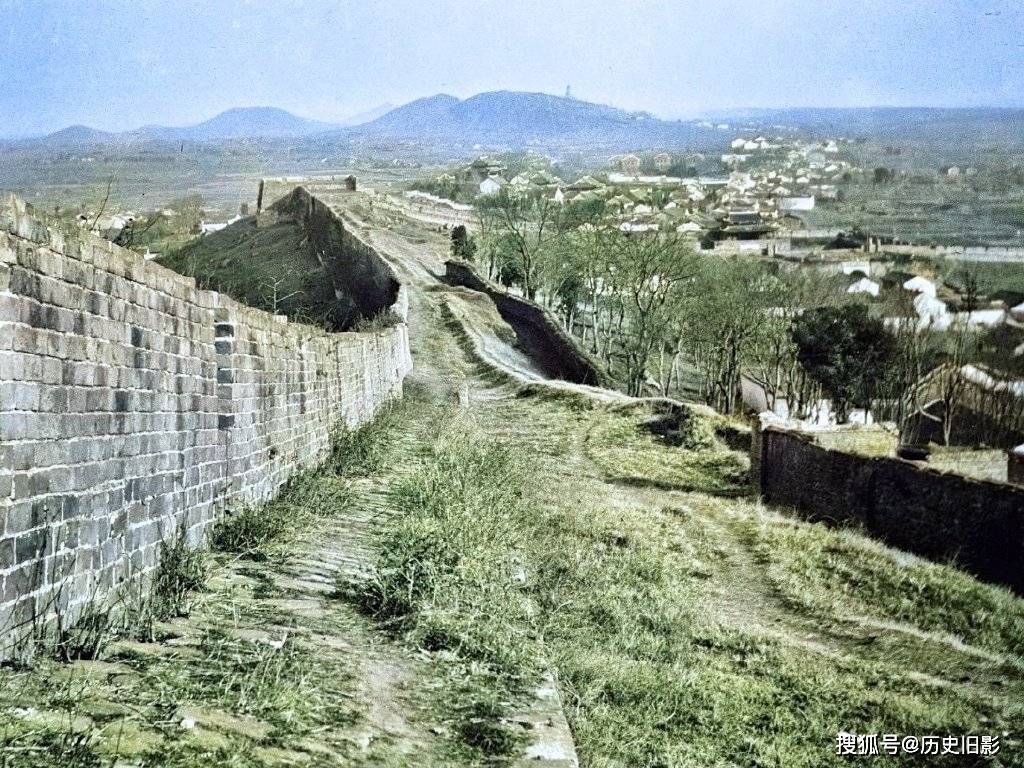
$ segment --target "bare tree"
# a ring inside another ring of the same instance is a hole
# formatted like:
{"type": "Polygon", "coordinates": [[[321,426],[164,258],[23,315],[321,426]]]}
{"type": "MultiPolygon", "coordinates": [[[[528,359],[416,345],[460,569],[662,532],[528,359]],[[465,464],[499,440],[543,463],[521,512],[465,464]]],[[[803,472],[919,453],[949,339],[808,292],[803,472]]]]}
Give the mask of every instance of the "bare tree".
{"type": "Polygon", "coordinates": [[[114,180],[114,176],[113,175],[109,177],[105,190],[105,193],[98,210],[89,227],[90,232],[96,229],[98,223],[104,212],[109,201],[114,180]]]}
{"type": "Polygon", "coordinates": [[[505,258],[511,259],[515,272],[522,284],[524,294],[529,299],[534,300],[542,282],[541,271],[545,252],[564,232],[560,223],[562,207],[545,196],[528,195],[511,192],[506,188],[496,194],[483,198],[478,205],[480,217],[489,220],[489,226],[506,246],[505,258]]]}
{"type": "Polygon", "coordinates": [[[301,294],[302,290],[297,290],[285,293],[281,292],[282,287],[291,280],[291,275],[287,275],[279,277],[269,278],[263,282],[264,292],[269,310],[274,314],[281,314],[281,310],[285,302],[294,297],[301,294]]]}

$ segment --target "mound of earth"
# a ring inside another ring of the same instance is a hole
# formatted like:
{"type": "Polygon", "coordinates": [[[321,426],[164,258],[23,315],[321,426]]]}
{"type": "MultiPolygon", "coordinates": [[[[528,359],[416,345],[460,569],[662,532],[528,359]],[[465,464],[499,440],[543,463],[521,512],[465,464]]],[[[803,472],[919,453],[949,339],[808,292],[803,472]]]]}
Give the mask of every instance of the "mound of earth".
{"type": "Polygon", "coordinates": [[[287,316],[293,320],[321,325],[332,330],[348,330],[360,321],[386,313],[397,301],[400,284],[391,266],[377,254],[345,229],[342,222],[324,203],[299,186],[258,215],[246,217],[221,230],[196,239],[161,259],[163,265],[194,278],[201,288],[219,291],[255,308],[287,316]]]}

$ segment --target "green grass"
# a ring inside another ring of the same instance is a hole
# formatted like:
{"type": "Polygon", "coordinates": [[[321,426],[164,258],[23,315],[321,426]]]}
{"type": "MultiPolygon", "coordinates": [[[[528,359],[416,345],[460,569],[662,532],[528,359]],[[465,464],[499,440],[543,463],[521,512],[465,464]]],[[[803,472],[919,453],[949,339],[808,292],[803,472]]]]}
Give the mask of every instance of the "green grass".
{"type": "Polygon", "coordinates": [[[495,515],[494,510],[516,511],[523,496],[525,477],[519,455],[505,451],[500,444],[476,441],[474,425],[468,420],[443,418],[418,470],[396,484],[391,493],[393,502],[405,513],[388,526],[379,543],[380,554],[374,579],[362,585],[343,584],[341,591],[420,648],[453,658],[445,706],[463,747],[481,755],[498,756],[511,755],[522,740],[522,733],[499,722],[510,701],[517,700],[539,671],[538,643],[531,630],[530,605],[521,580],[529,543],[526,526],[517,521],[515,514],[495,515]],[[481,623],[481,616],[494,616],[499,623],[481,623]]]}
{"type": "Polygon", "coordinates": [[[345,478],[332,472],[305,471],[290,479],[278,497],[262,505],[249,505],[230,511],[214,529],[210,543],[215,551],[237,554],[259,561],[282,556],[297,537],[316,520],[334,513],[347,502],[347,483],[345,478]]]}
{"type": "MultiPolygon", "coordinates": [[[[571,408],[555,400],[522,399],[494,405],[479,418],[448,414],[422,458],[422,466],[393,491],[405,514],[390,523],[381,546],[379,580],[364,600],[415,644],[478,666],[481,686],[513,696],[546,663],[555,667],[581,759],[585,767],[807,766],[846,765],[834,752],[837,732],[918,734],[997,732],[1022,714],[963,690],[932,685],[898,659],[879,659],[849,643],[828,654],[798,639],[775,637],[742,617],[729,619],[728,597],[711,599],[716,584],[742,590],[742,582],[723,581],[731,543],[701,515],[734,517],[757,529],[757,507],[735,498],[740,460],[712,438],[691,451],[659,444],[635,413],[571,408]],[[698,488],[699,493],[678,494],[680,506],[644,506],[645,489],[628,504],[586,476],[572,445],[584,434],[586,455],[611,479],[635,478],[634,487],[698,488]]],[[[1012,649],[1021,601],[960,573],[935,567],[930,588],[919,591],[911,618],[945,628],[966,627],[981,620],[990,647],[1012,649]]],[[[895,605],[911,583],[897,580],[891,559],[865,560],[864,547],[842,548],[842,534],[795,522],[792,529],[835,550],[839,575],[863,568],[859,589],[865,604],[895,605]]],[[[794,568],[811,544],[800,540],[789,547],[771,543],[772,555],[794,568]]],[[[873,765],[962,765],[955,756],[920,762],[880,758],[873,765]]],[[[812,573],[806,580],[823,579],[822,594],[843,576],[812,573]]],[[[1003,764],[1024,765],[1010,742],[1003,764]]],[[[764,598],[754,593],[751,610],[764,598]]],[[[817,603],[809,615],[822,616],[817,603]]]]}
{"type": "MultiPolygon", "coordinates": [[[[674,440],[656,434],[648,427],[649,412],[644,409],[612,409],[600,411],[591,421],[591,426],[586,438],[587,453],[609,480],[634,485],[722,494],[741,495],[749,493],[748,475],[749,460],[746,454],[729,448],[717,438],[712,424],[687,426],[681,438],[686,446],[673,445],[674,440]]],[[[692,422],[700,423],[700,418],[693,418],[692,422]]]]}
{"type": "Polygon", "coordinates": [[[824,525],[777,519],[747,519],[745,531],[767,565],[772,582],[792,605],[812,615],[826,614],[838,617],[860,615],[910,624],[925,630],[952,634],[971,644],[1002,655],[1024,656],[1024,601],[1006,589],[984,583],[955,568],[903,555],[898,559],[893,551],[857,533],[830,530],[824,525]]]}
{"type": "Polygon", "coordinates": [[[325,462],[315,470],[301,472],[290,479],[279,496],[265,504],[244,506],[230,512],[214,529],[211,544],[216,551],[239,554],[254,560],[263,560],[283,554],[299,535],[318,519],[335,514],[349,502],[349,479],[370,474],[377,470],[388,454],[388,447],[394,433],[408,413],[409,405],[403,400],[393,400],[383,405],[372,419],[355,428],[340,426],[331,435],[331,450],[325,462]]]}
{"type": "Polygon", "coordinates": [[[352,326],[351,330],[355,332],[366,333],[371,333],[378,332],[389,329],[403,322],[403,320],[399,314],[393,310],[387,309],[376,314],[368,318],[363,318],[359,320],[352,326]]]}
{"type": "Polygon", "coordinates": [[[340,427],[335,430],[331,439],[331,454],[321,473],[331,473],[344,477],[363,477],[379,471],[388,457],[395,433],[410,416],[413,406],[409,399],[397,399],[385,403],[378,411],[372,420],[354,428],[340,427]]]}
{"type": "Polygon", "coordinates": [[[386,618],[402,618],[417,644],[432,650],[449,649],[512,675],[531,664],[527,601],[517,586],[529,542],[527,529],[513,514],[495,515],[494,510],[516,511],[524,492],[525,475],[520,456],[497,443],[476,441],[472,423],[455,420],[443,426],[421,469],[397,485],[391,493],[397,506],[407,512],[385,532],[371,604],[375,612],[386,618]],[[470,614],[484,615],[499,610],[505,614],[512,612],[517,620],[503,625],[501,634],[477,634],[478,622],[465,620],[470,614]],[[452,599],[454,605],[437,599],[452,599]]]}
{"type": "Polygon", "coordinates": [[[156,604],[154,612],[158,619],[187,616],[191,611],[196,593],[203,590],[209,575],[208,553],[204,549],[189,546],[184,536],[179,534],[172,540],[161,545],[160,559],[152,585],[152,597],[156,604]]]}

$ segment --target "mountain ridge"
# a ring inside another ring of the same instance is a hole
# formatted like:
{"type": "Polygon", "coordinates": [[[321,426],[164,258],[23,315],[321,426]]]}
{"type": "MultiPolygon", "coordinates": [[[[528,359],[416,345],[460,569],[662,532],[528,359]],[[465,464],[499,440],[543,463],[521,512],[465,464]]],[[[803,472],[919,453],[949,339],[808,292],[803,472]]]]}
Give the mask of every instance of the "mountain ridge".
{"type": "Polygon", "coordinates": [[[106,131],[79,124],[73,125],[42,136],[7,140],[11,143],[24,144],[63,145],[115,143],[127,141],[174,140],[212,141],[245,138],[305,137],[329,132],[338,129],[340,125],[303,118],[281,108],[266,106],[251,106],[227,109],[208,119],[192,125],[184,126],[147,125],[134,129],[117,132],[106,131]]]}
{"type": "MultiPolygon", "coordinates": [[[[243,139],[293,139],[301,141],[376,140],[411,141],[446,146],[499,146],[517,148],[533,145],[596,146],[624,151],[642,146],[697,147],[719,144],[724,132],[709,122],[694,120],[663,120],[647,112],[629,111],[612,106],[538,92],[498,90],[480,93],[464,99],[443,93],[417,99],[394,108],[380,106],[336,124],[308,119],[276,107],[263,106],[231,108],[195,125],[178,127],[150,125],[124,132],[108,132],[81,125],[69,126],[43,137],[2,140],[4,144],[17,146],[70,147],[156,141],[194,141],[213,142],[243,139]]],[[[731,133],[753,125],[768,130],[781,125],[824,135],[869,135],[938,141],[952,133],[970,137],[989,136],[1009,140],[1024,132],[1024,108],[971,108],[858,107],[852,108],[751,108],[709,111],[705,115],[716,123],[728,121],[731,133]]]]}

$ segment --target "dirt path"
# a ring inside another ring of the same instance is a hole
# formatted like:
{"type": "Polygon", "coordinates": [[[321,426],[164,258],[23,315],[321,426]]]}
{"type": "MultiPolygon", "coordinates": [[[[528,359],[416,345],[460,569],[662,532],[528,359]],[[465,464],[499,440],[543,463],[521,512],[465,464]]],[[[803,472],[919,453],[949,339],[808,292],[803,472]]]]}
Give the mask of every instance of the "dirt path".
{"type": "MultiPolygon", "coordinates": [[[[434,294],[447,242],[438,236],[414,242],[379,229],[362,233],[390,256],[412,290],[409,321],[415,369],[406,386],[423,404],[422,413],[402,430],[390,450],[398,459],[371,477],[351,479],[345,504],[327,514],[270,562],[223,558],[189,616],[157,625],[152,642],[120,641],[113,644],[103,662],[49,663],[0,678],[0,713],[31,729],[3,755],[25,755],[24,765],[80,764],[68,758],[71,740],[82,739],[81,754],[113,759],[120,766],[147,765],[282,765],[446,767],[477,765],[480,759],[455,747],[445,710],[447,680],[443,666],[429,654],[410,648],[337,593],[339,585],[372,578],[380,530],[393,511],[388,489],[415,468],[420,447],[431,440],[432,408],[460,402],[463,406],[512,396],[514,388],[485,379],[447,328],[439,294],[434,294]],[[70,677],[76,687],[75,709],[59,742],[41,744],[47,729],[66,719],[66,700],[54,693],[56,680],[70,677]]],[[[529,746],[529,766],[575,766],[567,726],[550,727],[562,714],[554,686],[540,689],[537,703],[511,717],[536,736],[529,746]]]]}

